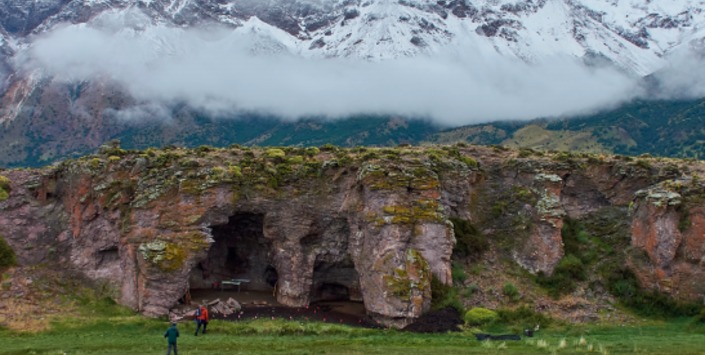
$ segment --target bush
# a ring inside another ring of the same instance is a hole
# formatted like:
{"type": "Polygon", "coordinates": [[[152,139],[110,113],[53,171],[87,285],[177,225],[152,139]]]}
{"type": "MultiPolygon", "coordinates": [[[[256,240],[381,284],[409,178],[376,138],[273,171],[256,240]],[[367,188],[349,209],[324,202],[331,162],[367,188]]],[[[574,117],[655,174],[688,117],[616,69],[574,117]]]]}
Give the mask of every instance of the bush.
{"type": "Polygon", "coordinates": [[[702,307],[700,311],[696,317],[695,316],[695,321],[700,324],[705,324],[705,307],[702,307]]]}
{"type": "Polygon", "coordinates": [[[338,149],[335,145],[328,143],[320,147],[319,151],[325,151],[334,152],[338,150],[338,149]]]}
{"type": "Polygon", "coordinates": [[[0,238],[0,270],[3,270],[16,264],[16,259],[15,254],[13,250],[1,235],[0,238]]]}
{"type": "Polygon", "coordinates": [[[269,158],[283,158],[287,155],[286,154],[282,149],[276,148],[270,148],[265,151],[265,155],[269,158]]]}
{"type": "Polygon", "coordinates": [[[7,177],[0,175],[0,189],[7,190],[11,189],[10,188],[10,181],[7,177]]]}
{"type": "Polygon", "coordinates": [[[647,317],[654,317],[658,318],[688,316],[695,316],[702,312],[701,308],[698,304],[692,303],[682,303],[676,301],[664,294],[651,290],[645,290],[640,287],[638,280],[631,270],[624,268],[615,271],[608,276],[608,289],[621,303],[634,311],[638,314],[647,317]]]}
{"type": "Polygon", "coordinates": [[[474,159],[470,157],[468,157],[463,156],[462,155],[461,160],[469,167],[467,168],[476,169],[479,167],[479,163],[474,159]]]}
{"type": "Polygon", "coordinates": [[[576,280],[583,281],[587,279],[586,274],[585,267],[580,259],[573,255],[566,255],[558,264],[555,270],[556,273],[564,274],[576,280]]]}
{"type": "Polygon", "coordinates": [[[465,271],[462,266],[456,263],[452,264],[451,274],[454,286],[455,285],[461,285],[465,282],[467,278],[467,273],[466,275],[465,271]]]}
{"type": "Polygon", "coordinates": [[[435,278],[431,279],[432,294],[431,307],[435,310],[451,307],[457,310],[460,315],[464,312],[464,307],[458,296],[458,289],[444,284],[439,281],[435,278]]]}
{"type": "Polygon", "coordinates": [[[472,283],[462,291],[461,295],[465,298],[469,298],[473,296],[476,293],[480,291],[480,287],[475,283],[472,283]]]}
{"type": "Polygon", "coordinates": [[[509,282],[508,282],[504,284],[503,289],[503,294],[508,297],[512,300],[514,301],[518,300],[519,296],[519,294],[518,290],[515,285],[509,282]]]}
{"type": "Polygon", "coordinates": [[[475,227],[468,221],[456,218],[450,218],[451,222],[453,223],[456,240],[456,244],[453,251],[453,254],[458,257],[474,256],[478,256],[485,252],[489,247],[489,243],[486,237],[475,227]]]}
{"type": "Polygon", "coordinates": [[[479,307],[475,307],[466,312],[464,316],[464,320],[466,325],[475,326],[479,326],[494,322],[500,318],[497,312],[484,308],[479,307]]]}
{"type": "Polygon", "coordinates": [[[554,273],[550,276],[546,276],[542,273],[537,274],[537,283],[547,289],[550,295],[555,298],[573,292],[577,286],[576,281],[583,281],[587,279],[584,265],[580,259],[571,254],[565,256],[559,263],[554,270],[554,273]]]}
{"type": "Polygon", "coordinates": [[[501,322],[509,325],[518,325],[524,328],[530,327],[532,328],[538,325],[542,328],[544,328],[552,323],[552,319],[525,306],[514,309],[501,309],[497,311],[497,313],[501,322]]]}
{"type": "Polygon", "coordinates": [[[564,244],[565,255],[571,254],[579,259],[583,264],[588,265],[593,264],[605,256],[606,248],[599,241],[591,239],[590,233],[587,232],[585,226],[579,221],[568,218],[565,218],[561,234],[564,244]]]}

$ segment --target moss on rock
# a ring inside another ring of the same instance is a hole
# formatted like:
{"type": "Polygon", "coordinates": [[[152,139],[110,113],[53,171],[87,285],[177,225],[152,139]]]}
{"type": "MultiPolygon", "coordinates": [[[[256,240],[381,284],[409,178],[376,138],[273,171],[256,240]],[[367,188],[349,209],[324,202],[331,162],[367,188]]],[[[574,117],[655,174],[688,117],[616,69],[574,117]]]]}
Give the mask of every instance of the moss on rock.
{"type": "Polygon", "coordinates": [[[151,241],[140,245],[139,250],[145,260],[162,271],[167,272],[172,272],[178,270],[183,266],[187,256],[187,252],[183,247],[178,244],[161,240],[151,241]]]}
{"type": "Polygon", "coordinates": [[[5,240],[1,234],[0,237],[0,270],[3,270],[9,267],[16,265],[16,257],[14,251],[5,240]]]}
{"type": "Polygon", "coordinates": [[[393,270],[393,274],[389,275],[384,275],[384,281],[392,294],[403,299],[411,299],[414,295],[414,290],[418,290],[422,293],[430,288],[431,277],[430,267],[428,263],[418,251],[414,249],[407,249],[405,256],[404,267],[397,268],[393,270]]]}
{"type": "Polygon", "coordinates": [[[7,200],[9,197],[10,189],[11,191],[10,185],[10,181],[7,177],[0,175],[0,202],[7,200]]]}

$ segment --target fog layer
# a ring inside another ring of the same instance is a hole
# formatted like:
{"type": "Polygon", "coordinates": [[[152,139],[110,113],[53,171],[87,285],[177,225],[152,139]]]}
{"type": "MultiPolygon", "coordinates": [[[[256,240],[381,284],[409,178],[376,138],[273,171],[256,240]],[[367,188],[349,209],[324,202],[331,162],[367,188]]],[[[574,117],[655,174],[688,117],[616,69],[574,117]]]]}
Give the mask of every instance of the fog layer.
{"type": "MultiPolygon", "coordinates": [[[[256,51],[262,47],[283,48],[254,36],[220,28],[188,30],[161,26],[119,27],[109,23],[101,25],[75,25],[63,27],[35,40],[27,51],[17,57],[24,70],[41,70],[46,74],[68,82],[100,79],[113,81],[122,86],[139,101],[148,103],[147,113],[167,114],[158,108],[182,102],[217,115],[231,116],[240,110],[264,112],[291,119],[314,115],[334,118],[357,114],[391,114],[431,119],[441,124],[454,126],[503,119],[521,119],[578,114],[611,107],[641,95],[638,80],[610,67],[586,67],[578,59],[566,57],[547,58],[539,63],[529,64],[492,53],[481,53],[470,48],[435,55],[376,62],[338,58],[314,58],[284,51],[256,51]]],[[[705,96],[701,83],[705,82],[705,71],[699,65],[702,60],[684,55],[663,79],[670,93],[705,96]],[[699,68],[696,77],[682,65],[699,68]]],[[[120,117],[139,119],[145,110],[119,112],[120,117]]]]}

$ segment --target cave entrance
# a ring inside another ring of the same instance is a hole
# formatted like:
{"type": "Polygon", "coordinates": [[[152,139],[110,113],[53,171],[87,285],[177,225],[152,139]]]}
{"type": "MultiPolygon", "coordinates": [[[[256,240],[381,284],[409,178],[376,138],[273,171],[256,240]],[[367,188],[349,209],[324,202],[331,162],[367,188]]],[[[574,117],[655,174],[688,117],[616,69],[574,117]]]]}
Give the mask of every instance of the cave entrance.
{"type": "Polygon", "coordinates": [[[214,241],[206,258],[197,264],[191,272],[190,277],[191,293],[194,299],[211,299],[231,296],[233,292],[242,297],[252,297],[251,293],[258,292],[271,295],[278,276],[277,271],[272,264],[270,258],[271,242],[264,237],[263,228],[264,214],[245,212],[239,212],[229,217],[227,224],[210,226],[214,241]],[[241,280],[236,283],[232,280],[241,280]]]}
{"type": "Polygon", "coordinates": [[[348,256],[344,258],[333,261],[327,256],[319,256],[314,266],[313,278],[311,289],[311,303],[315,308],[324,311],[329,311],[347,315],[359,319],[364,318],[366,314],[359,283],[359,276],[352,261],[348,256]]]}
{"type": "Polygon", "coordinates": [[[359,284],[359,276],[351,259],[347,257],[341,260],[331,261],[325,256],[321,257],[319,256],[314,266],[311,293],[311,302],[342,301],[362,301],[362,297],[359,284]]]}

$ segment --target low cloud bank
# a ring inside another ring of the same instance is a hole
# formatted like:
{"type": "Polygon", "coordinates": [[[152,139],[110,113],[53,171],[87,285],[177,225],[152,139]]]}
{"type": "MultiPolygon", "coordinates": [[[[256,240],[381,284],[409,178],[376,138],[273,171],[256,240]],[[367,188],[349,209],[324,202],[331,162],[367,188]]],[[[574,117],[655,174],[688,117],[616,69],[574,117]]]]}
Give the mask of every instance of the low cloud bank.
{"type": "MultiPolygon", "coordinates": [[[[223,115],[241,110],[268,113],[291,119],[307,116],[343,117],[354,114],[393,114],[430,119],[443,125],[454,126],[504,119],[524,119],[585,113],[614,106],[643,94],[637,80],[609,67],[586,67],[573,58],[555,57],[536,64],[529,64],[492,54],[465,52],[442,53],[433,57],[419,57],[377,62],[336,58],[332,59],[310,58],[284,52],[254,55],[255,49],[270,45],[258,37],[223,29],[183,29],[160,26],[147,26],[142,28],[107,25],[96,26],[83,24],[63,27],[35,40],[29,49],[17,58],[27,70],[40,69],[47,74],[69,82],[106,78],[120,84],[139,101],[148,103],[146,108],[115,113],[125,119],[140,119],[147,116],[166,114],[162,108],[176,102],[183,102],[216,115],[223,115]]],[[[694,95],[705,95],[705,90],[700,86],[701,93],[688,91],[693,87],[692,75],[679,76],[672,73],[667,75],[669,86],[694,95]]],[[[673,71],[681,74],[690,73],[682,67],[673,67],[673,71]]],[[[699,83],[705,83],[705,71],[701,70],[699,83]]],[[[693,60],[686,65],[696,66],[703,61],[693,60]]]]}
{"type": "Polygon", "coordinates": [[[665,99],[692,99],[705,97],[705,37],[682,45],[670,54],[667,65],[662,69],[653,75],[658,86],[657,90],[654,94],[656,98],[665,99]]]}

